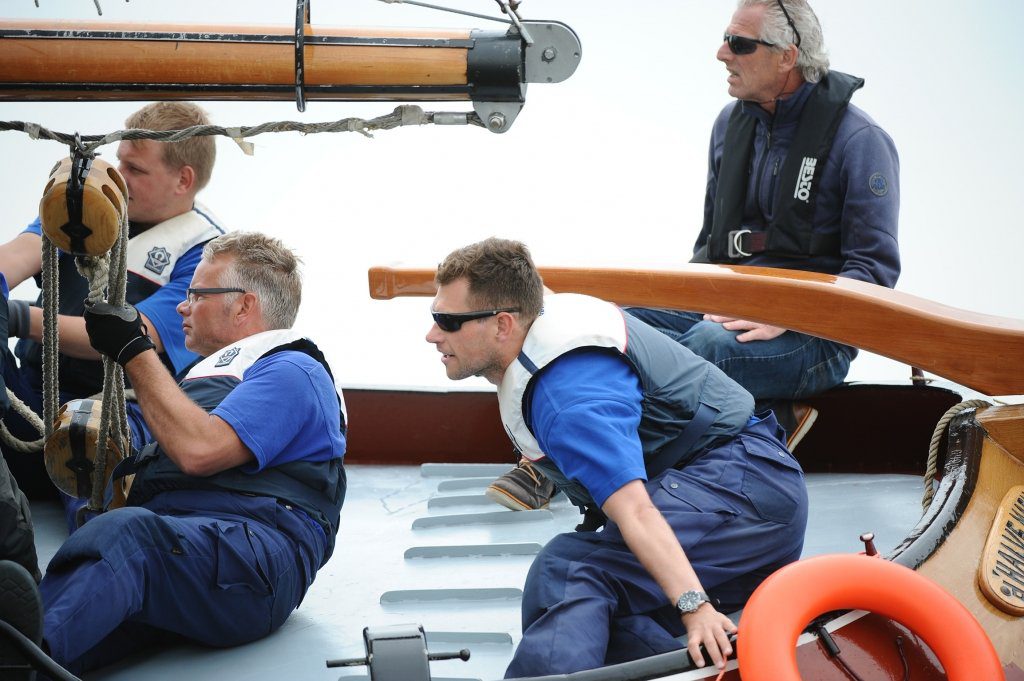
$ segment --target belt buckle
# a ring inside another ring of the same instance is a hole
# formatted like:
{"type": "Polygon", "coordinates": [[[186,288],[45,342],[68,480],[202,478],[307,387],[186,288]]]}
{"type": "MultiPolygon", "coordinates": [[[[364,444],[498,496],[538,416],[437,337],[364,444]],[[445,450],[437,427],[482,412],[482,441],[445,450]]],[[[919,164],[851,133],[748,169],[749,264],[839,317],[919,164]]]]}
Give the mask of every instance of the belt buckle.
{"type": "Polygon", "coordinates": [[[751,233],[750,229],[741,229],[737,230],[733,230],[728,233],[728,256],[734,259],[744,257],[750,257],[752,253],[745,252],[741,247],[741,240],[743,235],[751,233]]]}

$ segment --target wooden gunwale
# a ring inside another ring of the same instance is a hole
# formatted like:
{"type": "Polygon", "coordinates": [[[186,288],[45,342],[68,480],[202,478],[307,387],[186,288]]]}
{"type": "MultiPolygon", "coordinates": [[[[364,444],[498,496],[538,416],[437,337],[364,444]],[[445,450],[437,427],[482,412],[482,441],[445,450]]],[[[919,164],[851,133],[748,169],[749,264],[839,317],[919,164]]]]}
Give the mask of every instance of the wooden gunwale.
{"type": "MultiPolygon", "coordinates": [[[[959,384],[990,395],[1024,394],[1024,321],[961,310],[906,293],[837,276],[778,269],[714,265],[688,265],[673,271],[587,268],[539,268],[546,285],[556,291],[588,294],[620,304],[704,311],[768,323],[850,345],[918,367],[959,384]]],[[[434,296],[434,269],[373,267],[369,271],[370,297],[383,300],[399,296],[434,296]]]]}

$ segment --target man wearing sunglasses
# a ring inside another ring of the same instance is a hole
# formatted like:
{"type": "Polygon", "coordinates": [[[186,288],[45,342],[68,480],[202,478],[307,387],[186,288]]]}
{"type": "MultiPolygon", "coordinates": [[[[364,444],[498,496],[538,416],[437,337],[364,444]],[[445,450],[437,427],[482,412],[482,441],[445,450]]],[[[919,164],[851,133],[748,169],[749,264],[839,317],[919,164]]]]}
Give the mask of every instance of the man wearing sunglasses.
{"type": "Polygon", "coordinates": [[[538,554],[527,576],[522,604],[523,636],[505,676],[514,677],[566,674],[682,648],[677,637],[688,633],[687,650],[701,667],[701,644],[719,668],[731,650],[732,621],[722,613],[740,607],[766,575],[799,557],[806,523],[807,499],[801,468],[784,447],[775,417],[754,418],[752,396],[715,366],[608,302],[573,294],[543,295],[543,284],[524,244],[494,238],[453,251],[439,266],[428,341],[436,346],[449,379],[457,380],[478,374],[497,386],[500,416],[515,448],[587,514],[577,532],[555,536],[538,554]]]}
{"type": "MultiPolygon", "coordinates": [[[[117,148],[118,166],[128,188],[127,300],[139,309],[164,364],[173,375],[198,358],[186,348],[176,307],[183,296],[201,255],[203,244],[225,232],[208,210],[196,202],[196,195],[210,181],[217,152],[213,137],[195,137],[170,144],[148,140],[122,141],[117,148]]],[[[60,308],[58,317],[60,402],[91,396],[102,390],[103,370],[99,354],[90,346],[81,317],[89,283],[77,270],[72,254],[61,253],[58,259],[60,308]]],[[[42,413],[42,297],[35,303],[10,299],[9,335],[20,339],[13,355],[4,349],[3,375],[8,387],[37,413],[42,413]]],[[[0,247],[0,271],[12,287],[33,276],[41,284],[41,223],[38,217],[21,234],[0,247]]],[[[127,118],[125,127],[161,130],[181,129],[210,122],[206,112],[191,102],[160,102],[147,105],[127,118]]],[[[42,456],[8,456],[12,471],[30,497],[52,496],[55,491],[45,472],[42,456]]],[[[19,439],[33,441],[40,435],[15,413],[8,413],[4,422],[19,439]]],[[[69,532],[75,529],[73,505],[67,499],[69,532]]]]}
{"type": "Polygon", "coordinates": [[[312,342],[292,329],[302,297],[298,258],[277,240],[261,234],[235,232],[207,243],[179,312],[187,347],[201,358],[177,384],[163,365],[136,308],[94,303],[84,313],[87,335],[98,352],[118,362],[133,381],[138,399],[129,414],[135,446],[142,448],[114,474],[135,474],[126,505],[91,518],[59,548],[39,586],[41,601],[24,603],[44,612],[42,637],[52,658],[76,674],[105,665],[155,643],[183,638],[214,648],[238,645],[264,637],[283,624],[332,553],[346,487],[344,409],[325,358],[312,342]]]}
{"type": "MultiPolygon", "coordinates": [[[[727,105],[715,122],[712,134],[703,226],[695,242],[692,262],[733,264],[824,272],[893,288],[901,271],[897,235],[899,200],[899,163],[893,140],[865,112],[848,102],[865,81],[829,69],[820,23],[806,0],[740,0],[716,54],[727,70],[728,93],[737,100],[727,105]]],[[[762,323],[690,312],[634,308],[628,311],[714,363],[753,394],[759,409],[774,408],[789,432],[793,448],[816,412],[796,402],[843,382],[856,349],[762,323]]]]}

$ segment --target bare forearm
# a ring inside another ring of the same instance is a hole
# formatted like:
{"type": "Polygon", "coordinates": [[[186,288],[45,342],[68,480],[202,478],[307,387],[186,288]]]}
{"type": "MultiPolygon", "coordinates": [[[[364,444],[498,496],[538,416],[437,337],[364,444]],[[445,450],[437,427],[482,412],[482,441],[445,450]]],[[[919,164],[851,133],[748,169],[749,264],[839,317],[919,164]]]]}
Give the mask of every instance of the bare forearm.
{"type": "Polygon", "coordinates": [[[703,591],[699,579],[670,527],[656,507],[649,503],[645,506],[640,506],[621,513],[616,521],[629,548],[665,592],[667,602],[674,604],[679,595],[690,590],[703,591]]]}
{"type": "MultiPolygon", "coordinates": [[[[603,506],[606,515],[617,523],[629,548],[663,590],[669,603],[675,604],[677,598],[688,591],[704,591],[699,579],[668,523],[651,501],[642,483],[635,479],[612,494],[603,506]]],[[[735,630],[735,626],[709,603],[703,603],[696,610],[680,615],[689,637],[687,648],[698,667],[704,665],[699,648],[704,645],[716,666],[723,669],[725,658],[733,651],[727,635],[735,630]]]]}
{"type": "Polygon", "coordinates": [[[134,388],[146,423],[163,450],[182,471],[190,475],[205,476],[247,462],[251,456],[228,425],[217,417],[209,414],[190,399],[177,385],[154,351],[147,351],[138,355],[127,363],[126,370],[134,388]]]}
{"type": "MultiPolygon", "coordinates": [[[[65,315],[57,315],[60,352],[67,356],[80,359],[97,360],[102,357],[90,345],[83,318],[65,315]]],[[[40,343],[43,343],[43,309],[32,306],[29,310],[29,330],[22,336],[40,343]]]]}
{"type": "Polygon", "coordinates": [[[0,270],[6,278],[9,288],[13,289],[24,281],[40,273],[42,267],[41,240],[39,236],[31,233],[21,233],[9,242],[0,247],[0,270]]]}

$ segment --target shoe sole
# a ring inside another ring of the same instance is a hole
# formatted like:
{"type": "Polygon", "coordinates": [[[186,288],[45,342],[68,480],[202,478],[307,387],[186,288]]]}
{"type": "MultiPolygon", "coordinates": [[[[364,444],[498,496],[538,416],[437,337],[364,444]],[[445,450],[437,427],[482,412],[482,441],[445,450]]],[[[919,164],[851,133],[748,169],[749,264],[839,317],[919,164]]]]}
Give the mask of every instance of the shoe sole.
{"type": "Polygon", "coordinates": [[[796,426],[792,434],[787,441],[787,447],[791,453],[806,435],[816,421],[818,414],[818,410],[814,408],[808,408],[808,409],[796,426]]]}
{"type": "MultiPolygon", "coordinates": [[[[0,562],[0,618],[38,645],[41,641],[42,625],[42,609],[39,594],[34,580],[29,572],[19,564],[5,560],[0,562]]],[[[0,637],[0,666],[7,664],[29,664],[12,642],[0,637]]],[[[35,678],[35,670],[26,669],[22,671],[6,670],[4,678],[13,681],[30,681],[35,678]]]]}
{"type": "Polygon", "coordinates": [[[514,511],[537,510],[547,508],[549,504],[546,503],[539,507],[535,507],[525,504],[507,492],[491,485],[485,492],[485,496],[500,505],[514,511]]]}

